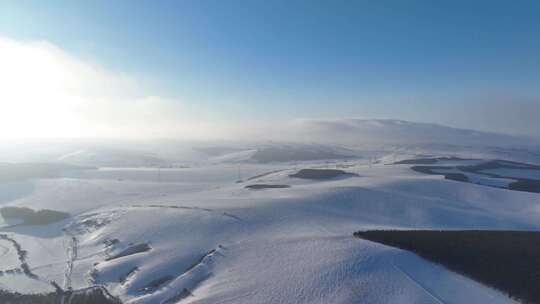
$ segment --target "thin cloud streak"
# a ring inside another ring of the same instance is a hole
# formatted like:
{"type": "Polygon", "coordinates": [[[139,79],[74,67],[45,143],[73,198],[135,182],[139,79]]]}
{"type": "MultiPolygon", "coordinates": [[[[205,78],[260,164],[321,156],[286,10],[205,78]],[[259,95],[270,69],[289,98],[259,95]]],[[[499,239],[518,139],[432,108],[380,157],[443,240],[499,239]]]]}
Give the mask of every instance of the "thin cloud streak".
{"type": "Polygon", "coordinates": [[[213,127],[196,120],[193,108],[186,102],[146,91],[138,81],[130,76],[112,72],[96,64],[72,56],[58,47],[46,41],[37,41],[23,42],[0,37],[0,82],[3,88],[0,92],[0,138],[51,138],[74,137],[168,137],[181,136],[187,138],[194,136],[202,136],[213,127]]]}
{"type": "MultiPolygon", "coordinates": [[[[333,135],[337,133],[355,140],[358,126],[354,120],[302,120],[282,121],[252,117],[248,120],[231,117],[232,113],[218,107],[198,106],[196,100],[165,96],[148,89],[133,76],[111,71],[95,63],[74,56],[48,41],[21,41],[0,37],[0,82],[3,88],[0,92],[0,139],[39,138],[102,138],[145,139],[167,138],[172,139],[224,139],[287,140],[302,141],[335,139],[333,135]]],[[[447,103],[446,110],[422,108],[414,110],[414,118],[404,114],[402,118],[411,118],[415,120],[447,124],[456,127],[464,127],[489,131],[537,136],[536,132],[540,127],[540,99],[500,95],[488,98],[477,98],[469,102],[466,111],[447,103]]],[[[360,126],[366,128],[370,124],[360,126]]]]}

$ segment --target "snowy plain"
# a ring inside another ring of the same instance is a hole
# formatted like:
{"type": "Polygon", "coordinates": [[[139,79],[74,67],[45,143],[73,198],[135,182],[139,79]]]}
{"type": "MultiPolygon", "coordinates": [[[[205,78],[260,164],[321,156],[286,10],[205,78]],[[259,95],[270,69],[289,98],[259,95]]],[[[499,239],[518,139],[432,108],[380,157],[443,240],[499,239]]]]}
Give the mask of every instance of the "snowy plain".
{"type": "MultiPolygon", "coordinates": [[[[289,164],[242,164],[240,183],[238,164],[213,164],[193,168],[162,170],[143,168],[90,170],[77,177],[32,180],[27,190],[8,194],[7,188],[3,205],[56,210],[70,213],[73,217],[58,223],[39,226],[18,226],[3,229],[28,252],[28,264],[39,280],[29,279],[20,274],[0,276],[0,286],[11,290],[40,292],[52,289],[47,282],[54,281],[64,288],[81,288],[99,283],[127,303],[471,303],[512,303],[511,299],[500,293],[401,250],[353,238],[352,232],[362,229],[384,228],[401,229],[516,229],[539,230],[540,195],[445,180],[439,176],[428,176],[412,171],[408,165],[370,165],[364,160],[342,162],[312,162],[289,164]],[[288,176],[305,167],[334,167],[346,164],[347,171],[359,175],[327,180],[305,180],[288,176]],[[246,184],[289,184],[290,188],[255,190],[245,189],[246,184]],[[247,179],[262,174],[259,178],[247,179]]],[[[8,262],[10,252],[1,251],[8,262]]],[[[2,268],[10,267],[2,261],[2,268]]]]}
{"type": "Polygon", "coordinates": [[[71,216],[58,222],[40,226],[23,225],[11,218],[0,223],[0,275],[0,289],[34,293],[102,286],[125,303],[206,303],[210,304],[297,303],[313,304],[344,303],[514,303],[506,295],[418,257],[412,253],[353,237],[353,232],[365,229],[497,229],[540,230],[540,194],[501,189],[512,180],[490,179],[483,175],[466,173],[476,184],[447,180],[441,175],[428,175],[411,170],[411,164],[392,165],[397,161],[418,158],[442,157],[447,160],[434,164],[445,166],[475,165],[486,159],[501,159],[540,164],[538,146],[519,146],[526,140],[501,135],[393,120],[352,120],[300,121],[288,131],[298,136],[299,143],[200,143],[154,142],[144,146],[127,142],[100,144],[80,142],[63,145],[7,143],[0,150],[0,160],[11,162],[63,162],[85,168],[50,177],[40,176],[23,180],[0,181],[0,207],[11,206],[67,212],[71,216]],[[343,169],[351,174],[324,180],[314,180],[290,177],[300,170],[309,168],[343,169]],[[22,250],[31,277],[21,271],[20,258],[22,250]],[[367,138],[376,142],[363,142],[367,138]]]}

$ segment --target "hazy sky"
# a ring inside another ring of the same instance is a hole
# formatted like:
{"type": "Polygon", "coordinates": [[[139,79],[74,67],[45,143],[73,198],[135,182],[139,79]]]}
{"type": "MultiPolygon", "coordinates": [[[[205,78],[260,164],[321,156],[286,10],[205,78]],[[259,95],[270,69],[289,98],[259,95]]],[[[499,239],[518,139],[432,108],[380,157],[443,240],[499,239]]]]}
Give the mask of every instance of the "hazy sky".
{"type": "Polygon", "coordinates": [[[193,137],[213,135],[299,118],[392,118],[445,124],[458,127],[535,135],[540,128],[540,1],[534,1],[256,1],[204,1],[46,1],[2,0],[0,4],[0,105],[0,137],[115,136],[168,136],[193,137]]]}

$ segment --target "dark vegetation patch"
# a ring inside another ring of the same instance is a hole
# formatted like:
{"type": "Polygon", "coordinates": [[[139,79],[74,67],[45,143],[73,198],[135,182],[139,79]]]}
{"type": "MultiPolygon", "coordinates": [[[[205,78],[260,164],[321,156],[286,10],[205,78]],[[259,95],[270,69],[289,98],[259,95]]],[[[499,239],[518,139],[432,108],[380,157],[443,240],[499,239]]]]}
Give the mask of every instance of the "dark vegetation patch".
{"type": "Polygon", "coordinates": [[[487,170],[498,169],[523,169],[536,170],[540,170],[540,166],[531,164],[511,161],[501,160],[494,160],[490,161],[475,165],[463,166],[458,166],[461,170],[469,172],[475,172],[487,170]]]}
{"type": "Polygon", "coordinates": [[[540,180],[528,178],[523,178],[491,173],[482,172],[486,170],[501,169],[517,169],[526,171],[527,170],[540,170],[540,166],[531,164],[502,160],[493,160],[481,164],[470,166],[459,166],[458,169],[467,172],[486,175],[486,176],[494,178],[504,178],[517,180],[515,182],[511,182],[507,187],[512,190],[529,192],[540,193],[540,180]]]}
{"type": "Polygon", "coordinates": [[[118,253],[106,258],[106,261],[108,261],[135,254],[149,251],[151,248],[148,244],[144,243],[139,243],[141,244],[135,244],[128,247],[118,253]]]}
{"type": "Polygon", "coordinates": [[[416,164],[420,165],[425,164],[435,164],[439,162],[440,161],[459,161],[476,160],[474,159],[470,159],[455,157],[438,157],[436,158],[424,158],[410,159],[398,161],[393,163],[394,164],[416,164]]]}
{"type": "Polygon", "coordinates": [[[433,175],[443,175],[445,179],[452,180],[456,181],[469,182],[469,180],[465,174],[461,173],[441,173],[436,171],[436,170],[447,169],[453,169],[453,167],[437,166],[415,166],[411,167],[411,169],[417,172],[433,175]]]}
{"type": "Polygon", "coordinates": [[[267,172],[250,177],[245,180],[252,180],[260,178],[276,173],[283,171],[285,170],[280,169],[282,170],[275,170],[267,172]]]}
{"type": "Polygon", "coordinates": [[[192,270],[197,266],[202,263],[207,259],[211,258],[216,252],[216,251],[217,250],[213,249],[211,250],[202,256],[195,262],[187,268],[184,272],[185,273],[186,273],[192,270]]]}
{"type": "Polygon", "coordinates": [[[169,275],[153,280],[143,287],[139,289],[139,292],[146,293],[152,293],[164,286],[174,279],[173,275],[169,275]]]}
{"type": "Polygon", "coordinates": [[[491,287],[498,289],[513,298],[528,303],[540,303],[540,290],[538,286],[540,279],[540,232],[518,231],[485,231],[477,230],[455,231],[428,231],[424,230],[394,231],[372,230],[374,231],[358,231],[353,234],[357,237],[410,251],[428,260],[442,265],[451,270],[469,277],[491,287]]]}
{"type": "MultiPolygon", "coordinates": [[[[117,213],[113,211],[112,216],[102,216],[101,214],[97,213],[88,214],[83,216],[79,216],[77,220],[72,222],[67,226],[63,228],[64,232],[68,234],[84,234],[92,232],[96,230],[109,224],[114,218],[117,213]]],[[[118,242],[118,240],[106,240],[109,241],[118,242]]]]}
{"type": "Polygon", "coordinates": [[[139,268],[135,266],[136,267],[131,268],[128,272],[122,275],[119,279],[120,283],[123,285],[133,276],[139,271],[139,268]]]}
{"type": "Polygon", "coordinates": [[[73,291],[62,293],[58,292],[54,292],[39,294],[22,294],[17,292],[2,290],[0,290],[0,303],[5,304],[56,304],[60,303],[71,304],[121,304],[120,300],[112,296],[102,287],[92,287],[84,290],[73,291]]]}
{"type": "Polygon", "coordinates": [[[236,152],[238,152],[246,150],[246,149],[241,148],[225,147],[217,146],[213,146],[215,147],[196,147],[192,149],[199,152],[201,152],[210,156],[218,156],[236,152]]]}
{"type": "Polygon", "coordinates": [[[445,175],[444,173],[444,178],[450,180],[465,182],[469,182],[469,180],[467,176],[461,173],[446,173],[445,175]]]}
{"type": "Polygon", "coordinates": [[[324,179],[330,179],[338,177],[355,176],[355,174],[346,172],[342,170],[336,169],[300,169],[297,173],[289,175],[291,177],[307,179],[313,179],[317,180],[324,179]]]}
{"type": "Polygon", "coordinates": [[[290,188],[290,185],[272,184],[251,184],[253,185],[248,185],[244,187],[247,189],[255,190],[266,189],[285,188],[290,188]]]}
{"type": "MultiPolygon", "coordinates": [[[[64,290],[54,281],[47,282],[57,291],[55,292],[35,294],[26,294],[0,289],[0,303],[5,304],[56,304],[60,303],[69,304],[121,304],[120,300],[114,297],[102,286],[92,286],[84,289],[76,290],[64,290]]],[[[17,268],[15,272],[7,271],[3,273],[7,274],[21,272],[30,279],[44,281],[38,275],[32,272],[26,260],[27,253],[16,240],[5,234],[0,234],[0,239],[8,241],[13,245],[17,254],[20,264],[20,270],[17,268]]]]}
{"type": "Polygon", "coordinates": [[[411,159],[394,162],[393,164],[433,164],[437,163],[437,159],[433,158],[426,158],[422,159],[411,159]]]}
{"type": "Polygon", "coordinates": [[[105,239],[107,240],[103,241],[104,245],[108,248],[110,248],[115,245],[120,243],[120,240],[116,238],[112,238],[114,239],[105,239]]]}
{"type": "Polygon", "coordinates": [[[177,294],[170,298],[169,298],[162,302],[162,304],[171,304],[178,303],[182,300],[193,295],[189,289],[185,288],[182,289],[182,290],[177,293],[177,294]]]}
{"type": "Polygon", "coordinates": [[[23,224],[26,225],[41,225],[48,224],[60,221],[68,218],[70,214],[63,212],[45,209],[43,210],[35,211],[29,208],[23,207],[4,207],[0,209],[0,213],[4,219],[20,219],[24,221],[23,224]]]}
{"type": "Polygon", "coordinates": [[[435,171],[438,170],[447,170],[452,169],[455,167],[445,166],[413,166],[410,168],[414,171],[425,174],[436,175],[442,175],[442,173],[435,171]]]}
{"type": "Polygon", "coordinates": [[[491,160],[476,165],[460,166],[412,166],[411,169],[417,172],[433,175],[442,175],[447,179],[466,182],[470,182],[466,175],[462,173],[445,173],[437,172],[437,170],[455,170],[467,173],[471,173],[485,176],[491,178],[512,179],[516,181],[508,183],[508,189],[512,190],[529,192],[540,193],[540,180],[528,178],[517,177],[493,173],[491,172],[485,172],[486,170],[503,169],[517,169],[525,171],[528,170],[540,170],[540,166],[531,164],[502,160],[491,160]]]}
{"type": "MultiPolygon", "coordinates": [[[[146,294],[153,293],[160,289],[164,287],[174,280],[176,277],[172,275],[165,275],[163,276],[151,281],[142,287],[138,289],[138,292],[144,293],[146,294]]],[[[197,267],[205,263],[215,255],[217,251],[216,249],[212,249],[204,254],[199,258],[192,264],[185,269],[181,275],[188,273],[197,267]]],[[[176,294],[161,303],[176,303],[185,298],[193,295],[190,290],[186,288],[182,289],[183,290],[178,290],[176,294]]],[[[132,273],[138,271],[135,269],[129,272],[132,273]]],[[[225,248],[220,245],[218,245],[218,248],[225,248]]],[[[203,279],[197,283],[197,284],[204,280],[203,279]]],[[[126,276],[129,277],[130,273],[126,276]]]]}
{"type": "Polygon", "coordinates": [[[104,287],[100,286],[93,286],[85,289],[73,291],[69,291],[65,292],[64,299],[63,303],[68,304],[98,304],[96,303],[105,304],[121,304],[121,301],[117,298],[111,295],[104,287]]]}
{"type": "Polygon", "coordinates": [[[279,162],[302,161],[332,159],[339,159],[350,158],[350,156],[343,155],[315,147],[294,147],[289,146],[285,147],[267,147],[258,149],[252,156],[251,159],[261,163],[279,162]]]}
{"type": "Polygon", "coordinates": [[[235,215],[228,212],[223,212],[222,215],[228,217],[232,218],[239,221],[241,221],[243,220],[239,217],[235,215]]]}
{"type": "Polygon", "coordinates": [[[0,303],[9,304],[56,304],[60,303],[60,298],[57,293],[37,294],[23,294],[16,292],[8,291],[4,290],[0,290],[0,303]]]}
{"type": "Polygon", "coordinates": [[[519,191],[531,192],[540,193],[540,181],[538,180],[524,179],[520,179],[519,181],[513,182],[509,184],[509,189],[519,191]]]}
{"type": "Polygon", "coordinates": [[[168,205],[151,204],[147,204],[149,205],[132,205],[132,207],[139,208],[155,208],[174,209],[179,209],[198,210],[206,211],[210,212],[214,210],[211,209],[199,207],[189,206],[168,205]]]}

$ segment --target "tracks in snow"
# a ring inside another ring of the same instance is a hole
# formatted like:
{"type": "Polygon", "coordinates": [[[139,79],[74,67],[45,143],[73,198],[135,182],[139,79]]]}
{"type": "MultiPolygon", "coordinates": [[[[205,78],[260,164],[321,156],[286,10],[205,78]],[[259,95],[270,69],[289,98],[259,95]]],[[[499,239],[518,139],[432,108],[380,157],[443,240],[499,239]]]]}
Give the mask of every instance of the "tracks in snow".
{"type": "MultiPolygon", "coordinates": [[[[63,244],[67,254],[66,268],[64,274],[63,288],[54,281],[50,281],[37,275],[33,270],[52,265],[53,264],[39,266],[34,268],[30,268],[27,262],[27,256],[28,252],[14,238],[7,234],[0,233],[0,240],[11,243],[16,252],[20,264],[19,268],[14,269],[2,272],[4,274],[23,274],[30,279],[42,282],[51,286],[56,292],[59,297],[59,304],[74,304],[82,299],[93,299],[101,297],[109,303],[120,303],[115,297],[111,295],[107,289],[101,285],[95,285],[77,290],[73,290],[71,284],[71,278],[75,261],[78,259],[78,239],[67,230],[65,230],[65,239],[63,244]]],[[[0,245],[0,257],[4,256],[11,251],[9,247],[0,245]]]]}
{"type": "Polygon", "coordinates": [[[393,268],[403,275],[416,286],[431,298],[435,301],[435,303],[441,304],[445,304],[447,303],[436,295],[420,282],[413,277],[401,268],[395,264],[393,260],[392,259],[389,263],[393,268]]]}
{"type": "Polygon", "coordinates": [[[197,210],[207,212],[219,213],[220,215],[234,219],[238,221],[242,221],[243,220],[239,217],[233,214],[223,211],[223,212],[213,209],[199,207],[189,206],[167,205],[155,204],[141,205],[143,204],[139,204],[135,205],[132,205],[128,207],[135,208],[155,208],[172,209],[197,210]]]}
{"type": "MultiPolygon", "coordinates": [[[[28,265],[26,260],[27,256],[27,251],[23,249],[22,248],[21,246],[17,241],[6,234],[0,234],[0,239],[8,241],[12,244],[16,251],[20,265],[19,272],[20,272],[24,273],[27,277],[32,279],[39,280],[40,278],[34,273],[33,273],[28,265]]],[[[6,273],[10,273],[8,272],[6,271],[6,273]]]]}
{"type": "MultiPolygon", "coordinates": [[[[219,244],[217,247],[205,253],[185,269],[178,274],[168,274],[158,278],[148,283],[144,286],[138,289],[139,296],[138,296],[127,303],[159,303],[166,304],[179,303],[185,299],[194,296],[192,292],[202,283],[212,275],[212,267],[218,257],[223,257],[223,251],[227,249],[219,244]]],[[[137,273],[137,269],[132,269],[126,275],[126,282],[137,273]]]]}
{"type": "Polygon", "coordinates": [[[0,252],[0,257],[2,257],[8,254],[10,250],[8,249],[10,248],[2,245],[0,245],[0,249],[1,253],[0,252]]]}
{"type": "Polygon", "coordinates": [[[66,251],[67,260],[66,262],[66,266],[64,274],[63,289],[66,290],[72,290],[71,282],[71,278],[73,270],[74,263],[77,258],[78,254],[78,242],[75,236],[71,235],[67,232],[67,237],[64,242],[64,247],[66,251]]]}
{"type": "Polygon", "coordinates": [[[76,258],[77,253],[76,242],[77,242],[75,238],[71,236],[71,242],[73,242],[70,247],[70,257],[68,260],[68,264],[64,278],[64,291],[55,281],[49,281],[44,279],[40,277],[31,270],[26,260],[27,256],[27,251],[23,249],[19,243],[13,238],[6,234],[0,234],[0,240],[5,240],[10,242],[16,250],[17,254],[20,264],[20,268],[19,272],[21,272],[26,276],[31,279],[40,281],[48,284],[52,287],[59,292],[64,293],[65,289],[71,289],[70,282],[71,273],[73,265],[73,262],[76,258]]]}

